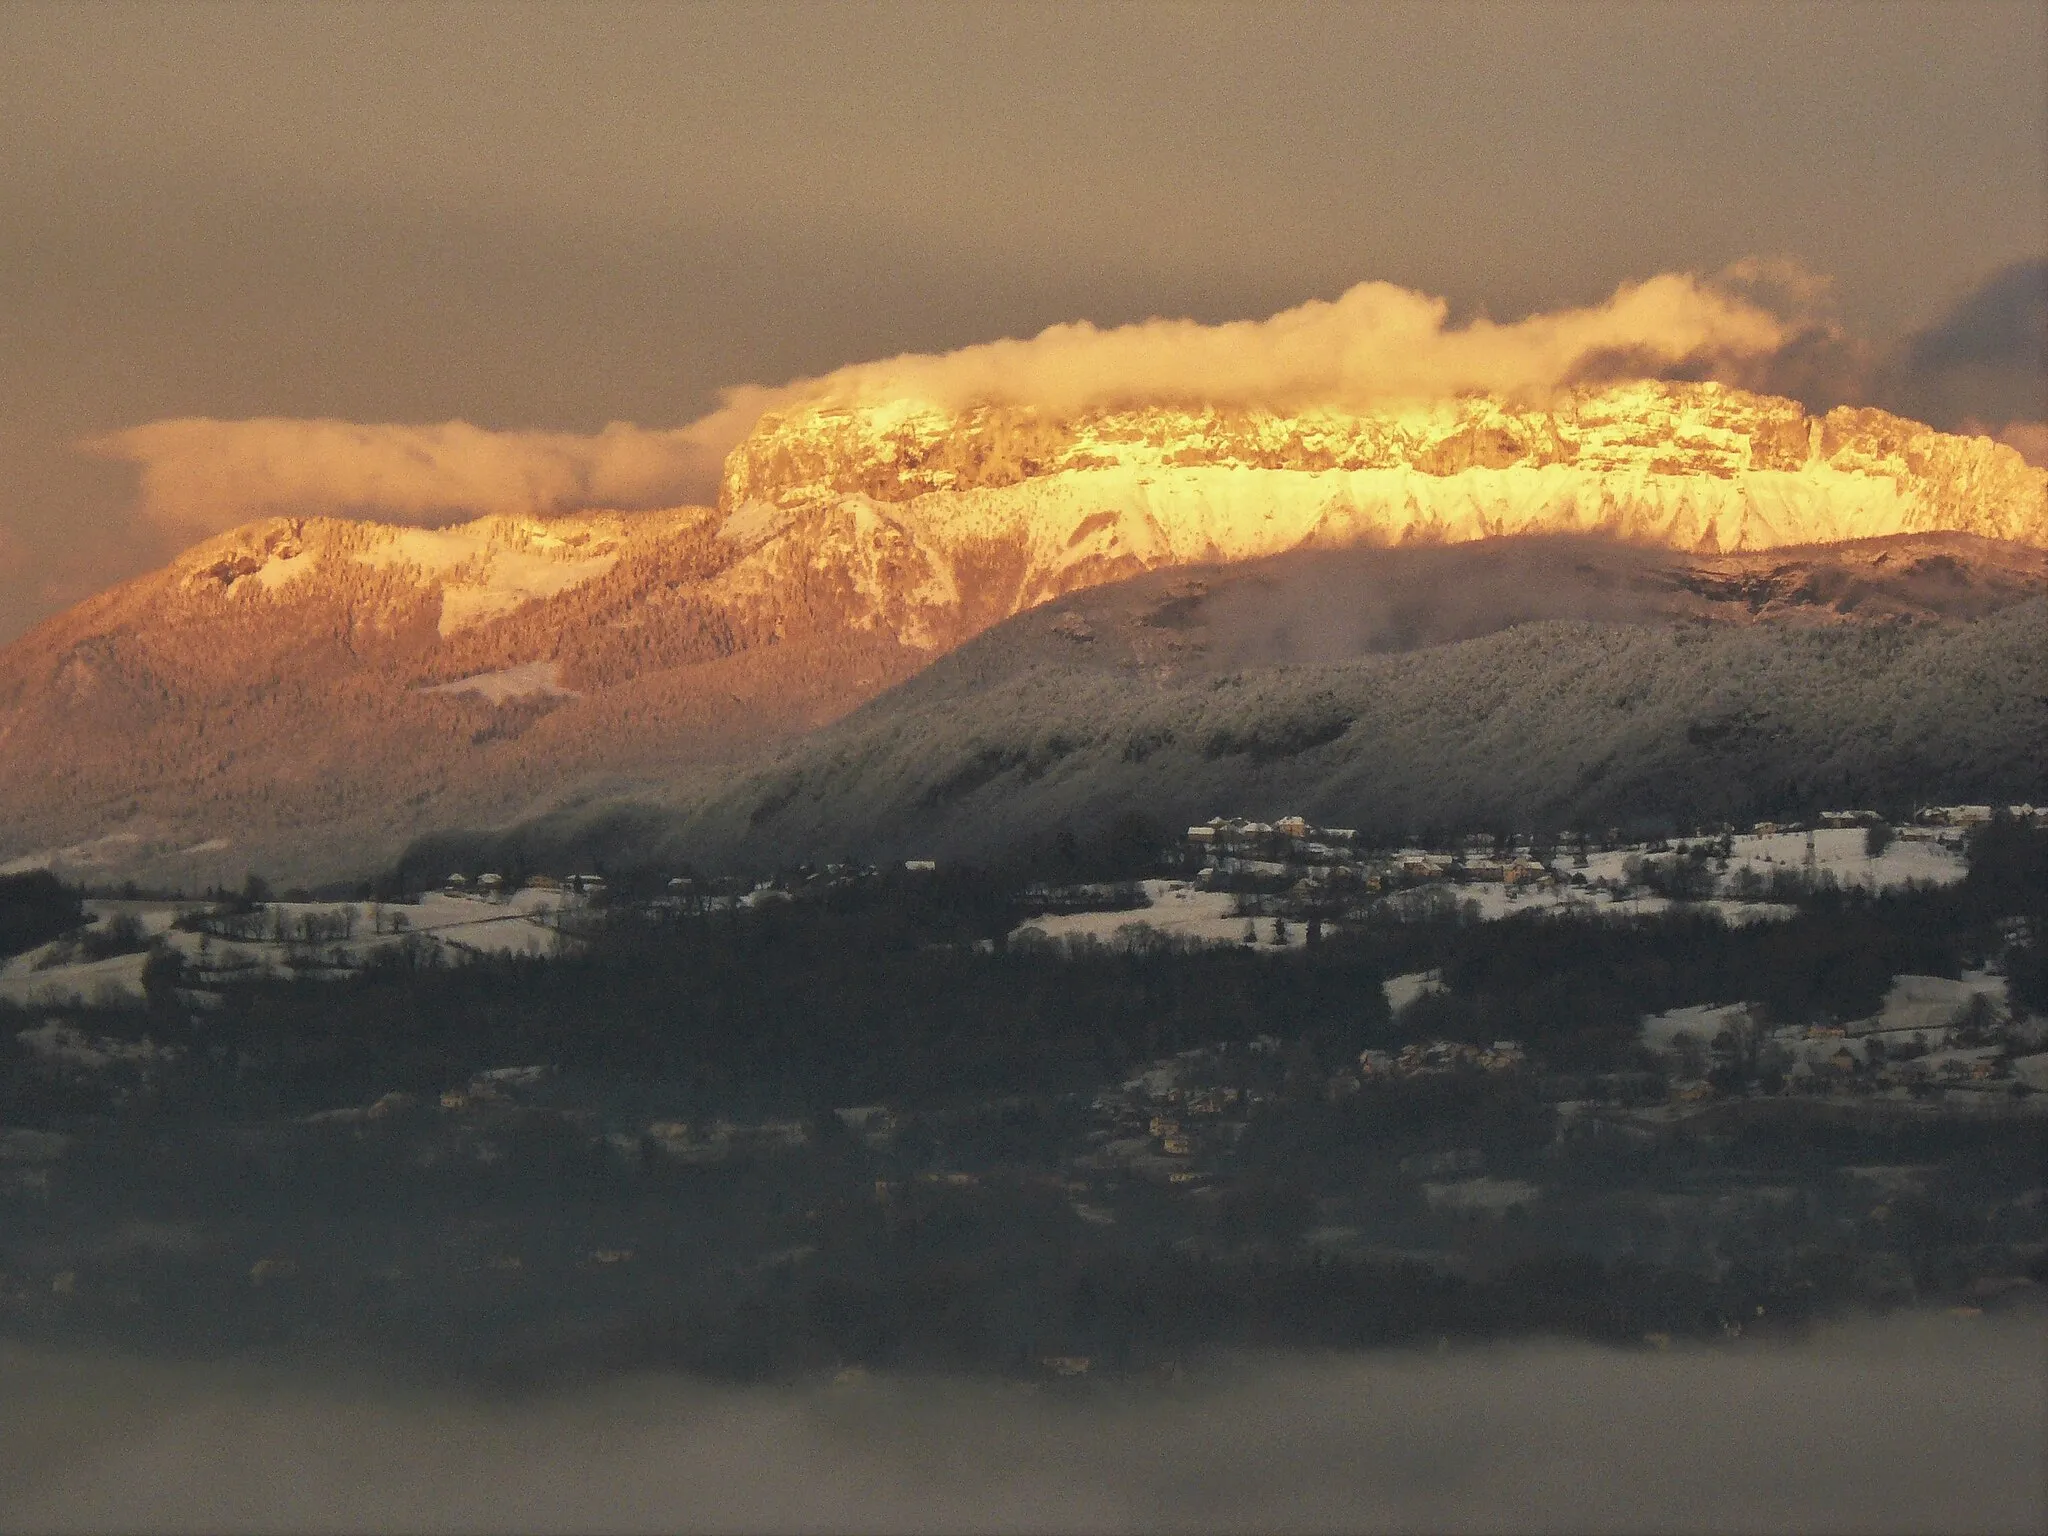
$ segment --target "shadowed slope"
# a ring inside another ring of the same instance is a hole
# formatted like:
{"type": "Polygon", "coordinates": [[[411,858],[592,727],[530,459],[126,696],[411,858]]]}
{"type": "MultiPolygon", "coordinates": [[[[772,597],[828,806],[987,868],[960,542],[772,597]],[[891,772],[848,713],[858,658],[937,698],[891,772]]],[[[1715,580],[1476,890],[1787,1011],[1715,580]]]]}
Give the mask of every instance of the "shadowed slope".
{"type": "MultiPolygon", "coordinates": [[[[527,825],[516,838],[530,859],[696,860],[745,868],[842,855],[979,857],[1138,809],[1166,826],[1219,813],[1300,814],[1390,835],[1434,825],[1533,828],[1746,817],[1848,802],[1898,807],[1929,797],[2020,800],[2048,795],[2048,561],[2038,552],[1947,534],[1756,556],[1691,557],[1589,540],[1512,541],[1438,549],[1298,554],[1234,566],[1159,573],[1073,595],[1007,622],[672,820],[612,804],[635,830],[628,847],[596,816],[572,812],[527,825]]],[[[462,845],[440,840],[418,852],[422,871],[462,845]]]]}

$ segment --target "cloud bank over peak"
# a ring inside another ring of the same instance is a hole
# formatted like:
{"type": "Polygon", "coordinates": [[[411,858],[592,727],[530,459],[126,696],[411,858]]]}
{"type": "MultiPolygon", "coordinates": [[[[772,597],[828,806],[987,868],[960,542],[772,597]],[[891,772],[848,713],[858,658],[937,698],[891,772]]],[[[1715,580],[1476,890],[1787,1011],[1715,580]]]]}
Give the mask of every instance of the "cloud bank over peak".
{"type": "MultiPolygon", "coordinates": [[[[1447,301],[1377,280],[1258,319],[1214,324],[1164,317],[1106,329],[1083,320],[939,354],[904,354],[774,386],[727,389],[719,410],[681,428],[650,428],[615,422],[596,434],[489,430],[460,421],[421,425],[271,418],[162,420],[87,441],[85,451],[139,466],[141,515],[164,531],[192,539],[265,515],[331,515],[430,525],[492,514],[543,515],[595,508],[629,510],[712,500],[724,456],[765,413],[898,402],[952,409],[983,403],[1020,404],[1057,412],[1157,404],[1365,410],[1484,392],[1532,404],[1562,388],[1643,378],[1711,379],[1795,397],[1816,408],[1849,401],[1913,402],[1915,380],[1950,379],[1957,356],[1933,332],[1911,341],[1900,362],[1883,364],[1830,318],[1829,282],[1788,261],[1749,259],[1711,276],[1671,272],[1621,286],[1603,302],[1498,322],[1484,316],[1453,324],[1447,301]]],[[[1957,313],[1976,353],[1999,345],[1976,335],[2025,310],[2040,264],[2000,275],[1957,313]]],[[[1938,423],[1977,419],[1968,409],[1921,412],[1938,423]]],[[[2008,409],[1989,430],[2027,413],[2008,409]]]]}
{"type": "Polygon", "coordinates": [[[157,421],[80,444],[89,453],[133,462],[140,467],[140,510],[148,520],[180,536],[200,537],[257,517],[276,514],[352,516],[403,524],[434,525],[492,513],[543,515],[589,508],[639,509],[687,502],[714,484],[727,443],[709,436],[719,418],[685,428],[657,431],[617,422],[594,434],[488,430],[459,421],[425,425],[360,424],[337,420],[179,418],[157,421]]]}
{"type": "Polygon", "coordinates": [[[1447,301],[1382,282],[1361,282],[1333,300],[1313,300],[1263,319],[1211,325],[1161,318],[1104,330],[1084,321],[1052,326],[1032,338],[996,340],[941,355],[908,355],[847,368],[788,387],[792,401],[857,404],[906,399],[952,408],[983,402],[1026,404],[1052,409],[1168,403],[1367,407],[1483,392],[1520,396],[1625,373],[1640,376],[1681,369],[1695,377],[1750,366],[1782,349],[1799,327],[1733,291],[1688,274],[1667,274],[1622,287],[1601,305],[1541,313],[1503,324],[1483,317],[1452,326],[1447,301]]]}

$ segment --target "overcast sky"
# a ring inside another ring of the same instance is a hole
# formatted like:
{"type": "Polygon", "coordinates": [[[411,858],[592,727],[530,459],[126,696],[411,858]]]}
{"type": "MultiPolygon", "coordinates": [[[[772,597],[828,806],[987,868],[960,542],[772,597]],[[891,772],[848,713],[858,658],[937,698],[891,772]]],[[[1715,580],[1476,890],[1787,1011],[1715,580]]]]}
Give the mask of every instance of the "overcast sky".
{"type": "MultiPolygon", "coordinates": [[[[160,562],[173,543],[134,514],[134,468],[77,454],[76,441],[168,417],[313,417],[589,431],[615,420],[672,427],[714,406],[720,386],[778,382],[861,359],[1033,333],[1055,322],[1252,318],[1382,278],[1500,318],[1603,298],[1624,281],[1772,255],[1832,278],[1843,323],[1882,347],[1928,329],[1952,353],[1955,316],[2006,324],[1996,281],[2048,249],[2048,6],[1975,0],[1928,5],[1452,5],[1416,6],[661,6],[405,7],[8,5],[0,18],[0,640],[109,581],[160,562]]],[[[2035,266],[2020,268],[2020,315],[2041,286],[2035,266]]]]}

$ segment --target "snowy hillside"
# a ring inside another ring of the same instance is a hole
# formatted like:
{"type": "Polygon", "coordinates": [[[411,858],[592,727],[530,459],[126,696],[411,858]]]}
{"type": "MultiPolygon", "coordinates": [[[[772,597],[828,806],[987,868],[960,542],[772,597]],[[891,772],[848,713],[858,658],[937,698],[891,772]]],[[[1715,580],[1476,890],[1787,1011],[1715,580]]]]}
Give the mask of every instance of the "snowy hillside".
{"type": "Polygon", "coordinates": [[[991,635],[717,798],[674,830],[676,847],[750,862],[913,847],[963,857],[1101,822],[1133,806],[1171,827],[1222,812],[1289,814],[1396,835],[1431,828],[1546,829],[1734,821],[1839,803],[1902,805],[1952,789],[1956,799],[2039,800],[2048,781],[2048,602],[2034,601],[1955,630],[1607,627],[1571,622],[1532,623],[1473,640],[1347,662],[1166,675],[1005,654],[1006,633],[991,635]]]}
{"type": "MultiPolygon", "coordinates": [[[[347,976],[381,954],[410,945],[421,957],[452,963],[477,955],[550,955],[566,943],[560,919],[583,905],[580,897],[539,889],[522,889],[498,901],[428,892],[415,903],[388,906],[370,901],[270,902],[246,920],[243,932],[228,937],[173,924],[181,914],[208,911],[206,902],[92,901],[86,908],[98,930],[120,915],[134,919],[143,938],[178,955],[187,965],[186,980],[201,987],[222,979],[347,976]]],[[[67,937],[0,962],[0,1002],[23,1008],[110,1005],[141,1001],[149,953],[141,951],[98,960],[74,958],[75,944],[67,937]]]]}

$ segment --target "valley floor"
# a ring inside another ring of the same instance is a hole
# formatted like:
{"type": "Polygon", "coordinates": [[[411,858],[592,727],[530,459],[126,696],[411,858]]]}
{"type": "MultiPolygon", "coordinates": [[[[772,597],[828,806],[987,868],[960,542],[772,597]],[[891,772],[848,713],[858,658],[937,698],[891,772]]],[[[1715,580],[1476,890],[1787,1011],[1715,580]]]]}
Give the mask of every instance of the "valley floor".
{"type": "Polygon", "coordinates": [[[1807,845],[1767,833],[1712,854],[1636,849],[1588,855],[1578,904],[1521,893],[1502,915],[1382,891],[1309,935],[1314,893],[1209,889],[1186,879],[1005,887],[967,871],[821,869],[725,891],[710,883],[604,896],[537,883],[498,898],[432,893],[413,903],[93,900],[89,922],[15,958],[0,1017],[0,1337],[43,1349],[103,1348],[200,1358],[279,1350],[333,1355],[423,1379],[532,1385],[661,1368],[750,1383],[867,1371],[960,1373],[1042,1385],[1157,1379],[1244,1348],[1340,1349],[1561,1335],[1634,1350],[1749,1350],[1856,1311],[1932,1311],[1959,1325],[2007,1314],[2033,1329],[2048,1312],[2048,1028],[2039,1003],[2048,831],[2002,821],[1967,844],[1869,856],[1814,835],[1837,879],[1798,878],[1769,922],[1731,923],[1708,896],[1631,908],[1623,891],[1661,859],[1729,881],[1807,845]],[[76,981],[134,974],[132,993],[76,981]]]}

